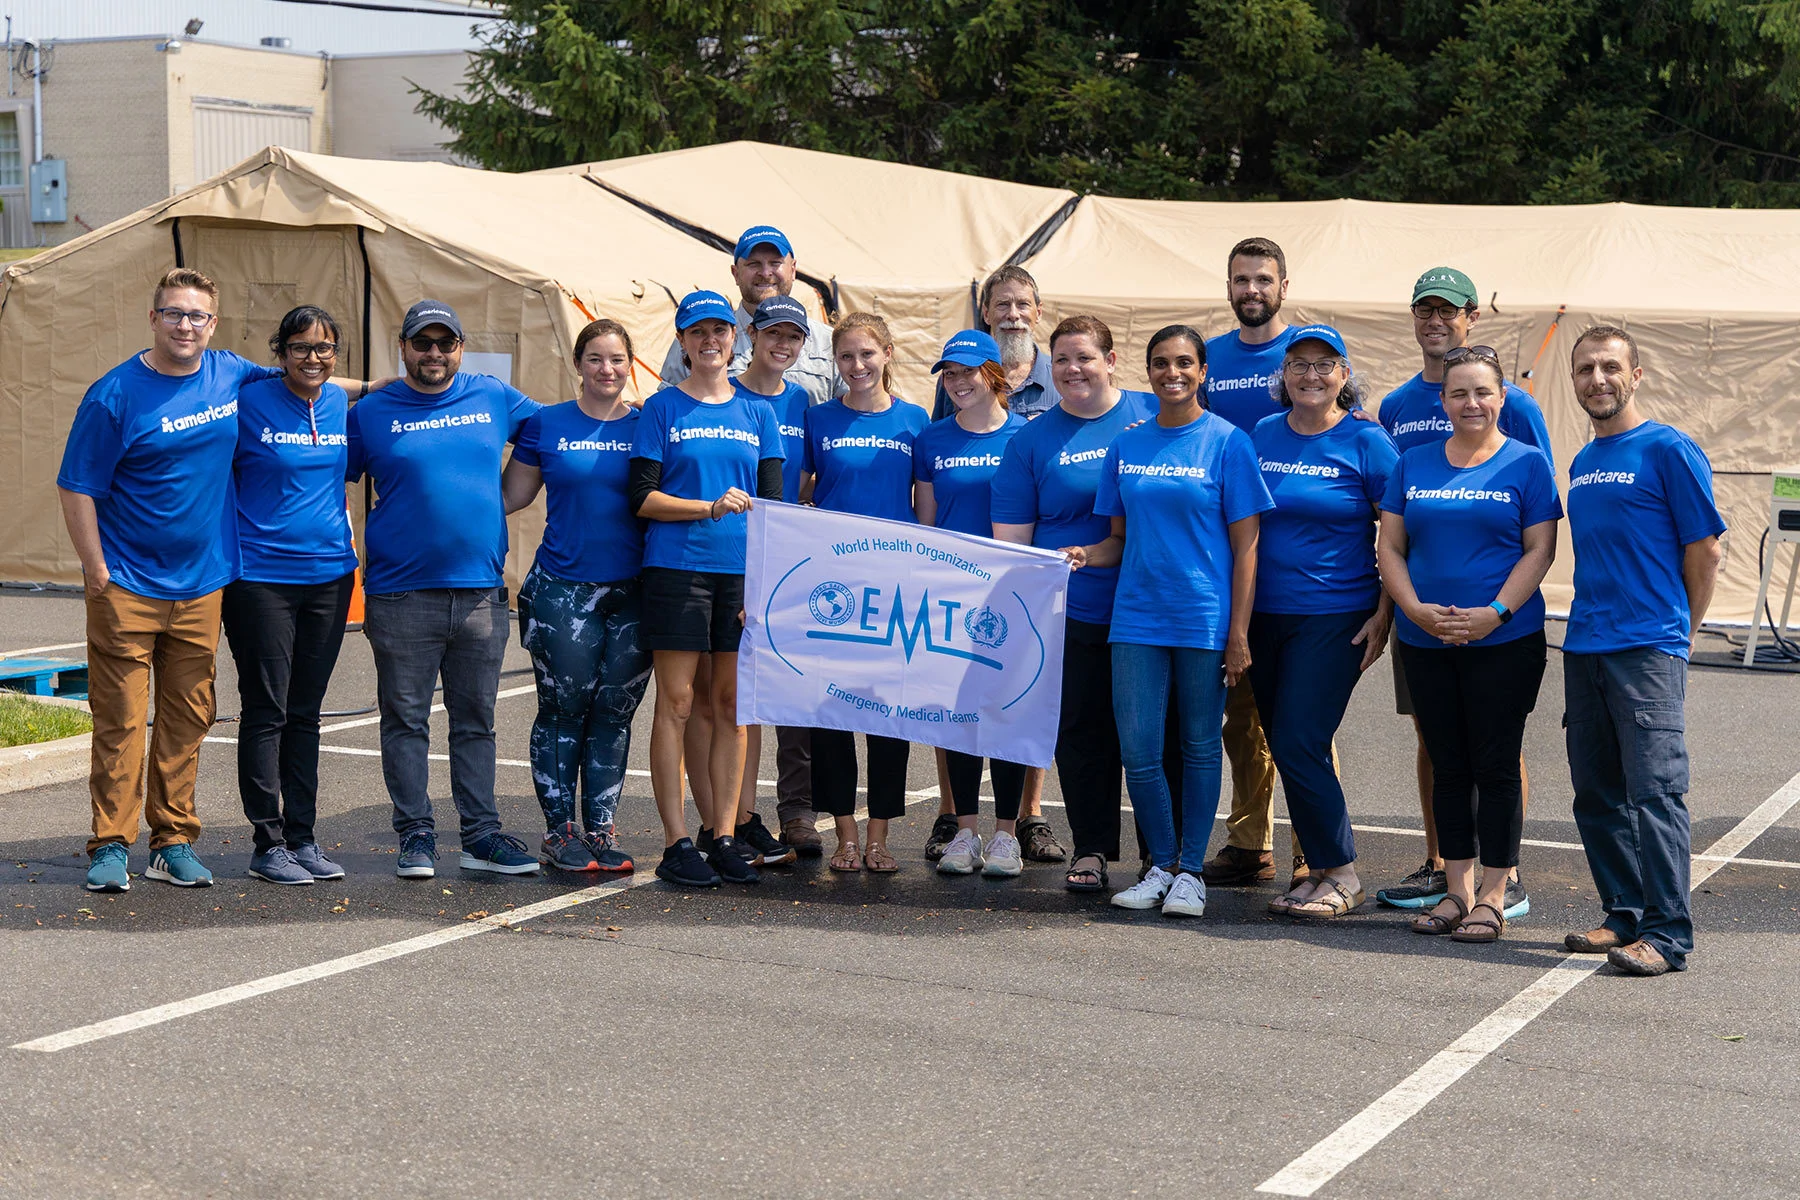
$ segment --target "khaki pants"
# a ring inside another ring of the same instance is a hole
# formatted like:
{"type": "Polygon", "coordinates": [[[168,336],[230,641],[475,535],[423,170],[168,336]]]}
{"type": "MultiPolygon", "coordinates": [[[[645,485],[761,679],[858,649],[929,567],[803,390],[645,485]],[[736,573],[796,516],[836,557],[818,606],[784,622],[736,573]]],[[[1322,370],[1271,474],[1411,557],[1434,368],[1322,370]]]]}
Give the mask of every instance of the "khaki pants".
{"type": "Polygon", "coordinates": [[[198,753],[215,715],[216,654],[220,635],[222,591],[187,601],[156,600],[131,593],[115,583],[87,602],[89,699],[94,721],[90,778],[93,824],[88,853],[111,841],[130,846],[136,841],[141,818],[149,824],[151,849],[197,840],[201,828],[194,804],[198,753]],[[155,720],[146,789],[145,768],[146,735],[152,684],[155,688],[155,720]]]}
{"type": "MultiPolygon", "coordinates": [[[[1277,775],[1247,675],[1228,691],[1221,742],[1231,768],[1233,789],[1231,811],[1226,823],[1227,845],[1257,852],[1273,849],[1273,793],[1277,775]]],[[[1302,856],[1298,833],[1291,834],[1293,856],[1302,856]]],[[[1332,746],[1333,767],[1339,766],[1334,742],[1332,746]]]]}

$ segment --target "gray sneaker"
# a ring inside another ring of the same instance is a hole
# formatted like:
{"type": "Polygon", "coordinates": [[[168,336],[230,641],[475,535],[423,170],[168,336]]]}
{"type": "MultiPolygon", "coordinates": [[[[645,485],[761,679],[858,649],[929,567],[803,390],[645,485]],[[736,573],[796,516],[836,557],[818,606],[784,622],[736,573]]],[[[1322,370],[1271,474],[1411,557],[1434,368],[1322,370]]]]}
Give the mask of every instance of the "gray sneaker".
{"type": "Polygon", "coordinates": [[[435,874],[435,862],[438,857],[434,832],[420,831],[409,834],[403,839],[396,867],[396,875],[401,878],[432,878],[435,874]]]}
{"type": "Polygon", "coordinates": [[[1444,899],[1447,892],[1446,874],[1442,868],[1432,868],[1429,862],[1393,886],[1377,891],[1377,901],[1381,904],[1404,909],[1423,909],[1432,907],[1444,899]]]}
{"type": "Polygon", "coordinates": [[[343,867],[327,857],[316,843],[308,842],[290,848],[296,861],[310,873],[315,880],[327,880],[344,878],[346,873],[343,867]]]}
{"type": "Polygon", "coordinates": [[[997,830],[984,849],[982,874],[989,877],[1016,877],[1022,873],[1023,859],[1021,844],[1015,836],[997,830]]]}
{"type": "Polygon", "coordinates": [[[974,873],[983,867],[982,841],[973,830],[959,829],[958,833],[948,846],[936,866],[940,873],[965,875],[974,873]]]}
{"type": "Polygon", "coordinates": [[[277,845],[253,855],[248,867],[248,875],[275,884],[297,886],[301,885],[310,886],[314,881],[314,875],[299,862],[294,854],[284,845],[277,845]]]}

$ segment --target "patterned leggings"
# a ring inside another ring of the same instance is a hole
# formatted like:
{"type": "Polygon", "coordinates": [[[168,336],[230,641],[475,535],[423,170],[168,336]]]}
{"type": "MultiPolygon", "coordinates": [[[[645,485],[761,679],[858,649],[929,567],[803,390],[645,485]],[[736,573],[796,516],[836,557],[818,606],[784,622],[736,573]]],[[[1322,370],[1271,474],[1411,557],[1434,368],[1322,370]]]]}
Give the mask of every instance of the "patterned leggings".
{"type": "Polygon", "coordinates": [[[519,592],[521,640],[533,661],[540,707],[529,738],[533,780],[549,830],[574,820],[578,776],[583,824],[589,832],[611,830],[625,775],[632,721],[651,676],[651,654],[642,648],[639,635],[640,595],[638,582],[580,583],[558,579],[534,565],[519,592]]]}

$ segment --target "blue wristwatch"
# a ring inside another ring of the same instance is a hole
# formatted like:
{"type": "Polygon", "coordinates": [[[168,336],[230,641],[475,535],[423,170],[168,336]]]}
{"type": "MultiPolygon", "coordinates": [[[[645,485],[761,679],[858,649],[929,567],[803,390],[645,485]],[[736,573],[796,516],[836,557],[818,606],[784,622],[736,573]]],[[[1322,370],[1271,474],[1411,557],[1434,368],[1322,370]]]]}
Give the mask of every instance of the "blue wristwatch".
{"type": "Polygon", "coordinates": [[[1512,619],[1513,615],[1512,611],[1501,601],[1495,600],[1488,605],[1497,613],[1500,623],[1504,624],[1508,622],[1512,619]]]}

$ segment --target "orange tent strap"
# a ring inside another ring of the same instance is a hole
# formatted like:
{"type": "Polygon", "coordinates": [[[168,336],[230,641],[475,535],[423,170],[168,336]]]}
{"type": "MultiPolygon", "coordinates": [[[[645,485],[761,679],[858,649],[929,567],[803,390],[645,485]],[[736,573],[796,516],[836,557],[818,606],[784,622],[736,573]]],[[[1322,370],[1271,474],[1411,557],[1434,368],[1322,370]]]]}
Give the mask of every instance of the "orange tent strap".
{"type": "Polygon", "coordinates": [[[1566,305],[1560,305],[1535,355],[1531,365],[1523,375],[1525,391],[1535,397],[1535,370],[1557,329],[1562,318],[1566,313],[1566,305]]]}

